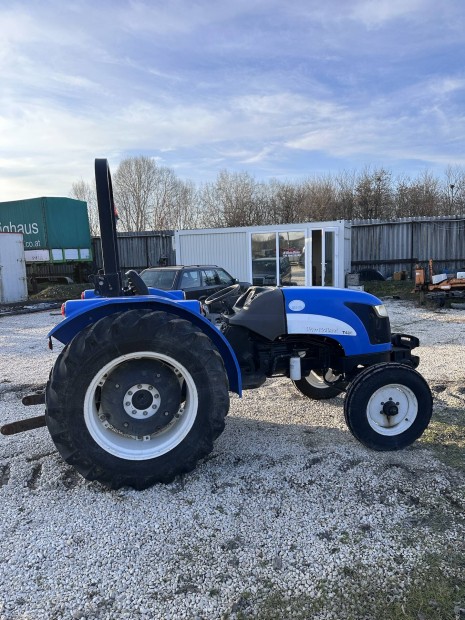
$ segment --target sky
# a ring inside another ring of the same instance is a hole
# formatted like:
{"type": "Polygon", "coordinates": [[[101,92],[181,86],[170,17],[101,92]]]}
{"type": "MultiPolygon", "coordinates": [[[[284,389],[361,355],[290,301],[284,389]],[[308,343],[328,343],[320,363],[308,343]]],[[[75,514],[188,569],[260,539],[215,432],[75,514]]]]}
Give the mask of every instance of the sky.
{"type": "Polygon", "coordinates": [[[395,174],[414,177],[428,169],[440,177],[448,166],[465,166],[465,2],[461,0],[71,0],[1,0],[0,13],[0,201],[42,196],[68,196],[75,181],[92,181],[94,158],[107,158],[113,171],[125,157],[145,155],[197,185],[214,180],[220,171],[247,172],[259,180],[293,180],[383,167],[395,174]]]}

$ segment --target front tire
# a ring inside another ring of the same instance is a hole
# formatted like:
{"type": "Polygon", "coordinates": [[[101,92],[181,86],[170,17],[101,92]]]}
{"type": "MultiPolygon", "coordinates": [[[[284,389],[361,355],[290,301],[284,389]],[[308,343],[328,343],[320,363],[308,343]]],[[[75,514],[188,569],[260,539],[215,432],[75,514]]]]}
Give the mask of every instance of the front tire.
{"type": "Polygon", "coordinates": [[[328,385],[325,381],[331,382],[333,381],[337,381],[339,375],[335,375],[330,368],[323,377],[323,370],[312,370],[307,377],[303,377],[299,380],[293,381],[296,388],[303,394],[309,398],[316,400],[321,400],[333,398],[339,395],[344,390],[328,385]]]}
{"type": "Polygon", "coordinates": [[[103,318],[78,334],[63,350],[52,369],[46,392],[46,422],[53,440],[65,461],[75,467],[84,478],[98,481],[112,488],[127,486],[143,489],[157,482],[171,482],[175,476],[192,470],[200,459],[212,451],[214,439],[222,432],[229,405],[228,383],[221,357],[208,337],[187,321],[166,313],[147,310],[131,310],[103,318]]]}
{"type": "Polygon", "coordinates": [[[411,367],[400,363],[382,363],[364,369],[349,386],[344,404],[344,413],[347,425],[354,436],[364,445],[374,450],[381,451],[397,450],[407,447],[420,437],[429,424],[432,413],[432,396],[428,385],[423,377],[411,367]]]}

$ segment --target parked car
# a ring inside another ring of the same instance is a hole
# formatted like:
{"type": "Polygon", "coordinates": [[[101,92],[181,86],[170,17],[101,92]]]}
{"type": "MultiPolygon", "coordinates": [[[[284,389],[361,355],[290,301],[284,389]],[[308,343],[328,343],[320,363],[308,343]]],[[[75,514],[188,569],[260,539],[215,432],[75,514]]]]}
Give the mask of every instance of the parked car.
{"type": "Polygon", "coordinates": [[[177,266],[159,267],[149,268],[141,272],[140,276],[147,286],[164,290],[183,290],[187,299],[197,299],[202,301],[211,295],[223,289],[238,283],[240,284],[240,290],[238,296],[252,285],[248,282],[240,282],[232,276],[224,269],[215,265],[201,265],[177,266]]]}
{"type": "MultiPolygon", "coordinates": [[[[277,284],[276,279],[276,258],[257,258],[252,260],[252,270],[253,284],[261,286],[273,286],[277,284]]],[[[282,285],[291,285],[291,265],[288,257],[279,257],[280,283],[282,285]]]]}

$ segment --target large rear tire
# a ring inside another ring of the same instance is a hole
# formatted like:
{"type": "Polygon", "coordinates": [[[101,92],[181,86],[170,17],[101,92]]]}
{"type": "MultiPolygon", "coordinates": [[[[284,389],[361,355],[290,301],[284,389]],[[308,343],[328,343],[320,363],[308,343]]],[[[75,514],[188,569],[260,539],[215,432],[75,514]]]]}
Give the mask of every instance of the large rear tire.
{"type": "Polygon", "coordinates": [[[367,368],[360,373],[349,386],[344,404],[344,412],[347,425],[354,436],[364,445],[374,450],[383,451],[397,450],[407,447],[420,437],[429,424],[432,413],[432,396],[428,385],[423,377],[409,365],[391,362],[378,364],[367,368]]]}
{"type": "Polygon", "coordinates": [[[53,440],[63,458],[88,480],[96,480],[112,488],[127,486],[143,489],[157,482],[170,482],[178,475],[192,470],[200,459],[211,452],[214,439],[224,430],[224,420],[229,408],[228,382],[221,357],[208,337],[187,321],[166,313],[147,310],[131,310],[103,318],[77,335],[63,350],[53,367],[46,391],[46,422],[53,440]]]}

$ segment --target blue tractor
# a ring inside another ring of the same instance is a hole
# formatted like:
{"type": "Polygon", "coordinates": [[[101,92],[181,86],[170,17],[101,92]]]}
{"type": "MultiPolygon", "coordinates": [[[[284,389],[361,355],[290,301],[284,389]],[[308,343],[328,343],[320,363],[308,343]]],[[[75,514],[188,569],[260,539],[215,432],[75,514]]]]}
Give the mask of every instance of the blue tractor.
{"type": "MultiPolygon", "coordinates": [[[[222,302],[225,309],[220,327],[211,323],[198,300],[185,300],[182,292],[168,292],[148,288],[135,271],[127,271],[125,287],[119,268],[115,216],[110,173],[106,159],[97,159],[95,163],[104,270],[95,277],[95,290],[86,292],[84,299],[69,301],[64,305],[65,318],[48,334],[65,345],[54,365],[44,395],[46,410],[44,421],[61,456],[86,479],[99,481],[113,489],[128,485],[140,490],[158,482],[168,482],[195,467],[197,462],[212,451],[215,439],[222,433],[229,407],[229,393],[261,387],[268,377],[288,376],[299,391],[311,399],[331,398],[345,391],[344,416],[351,433],[364,445],[375,450],[398,450],[420,438],[432,415],[432,395],[424,378],[415,370],[420,360],[411,351],[420,344],[416,337],[391,333],[389,319],[382,301],[367,293],[343,289],[292,287],[252,286],[238,300],[235,285],[207,298],[206,305],[222,302]]],[[[25,427],[14,429],[12,424],[6,432],[25,431],[25,427]]]]}

